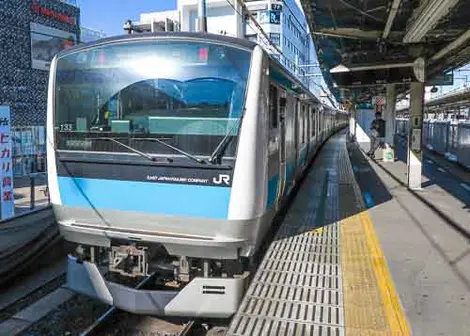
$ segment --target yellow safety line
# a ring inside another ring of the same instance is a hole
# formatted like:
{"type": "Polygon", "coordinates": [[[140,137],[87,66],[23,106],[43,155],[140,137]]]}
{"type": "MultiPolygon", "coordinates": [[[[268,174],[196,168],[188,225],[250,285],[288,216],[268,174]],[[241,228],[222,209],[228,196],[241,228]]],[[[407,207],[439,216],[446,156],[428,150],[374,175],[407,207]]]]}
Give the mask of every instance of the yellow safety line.
{"type": "Polygon", "coordinates": [[[322,234],[324,229],[323,227],[318,227],[320,228],[316,228],[310,231],[311,234],[322,234]]]}
{"type": "Polygon", "coordinates": [[[370,217],[366,210],[341,220],[341,256],[345,322],[345,330],[347,335],[410,335],[410,331],[384,257],[370,217]]]}
{"type": "Polygon", "coordinates": [[[372,261],[373,269],[377,279],[377,283],[382,300],[383,309],[385,314],[392,334],[410,335],[410,331],[393,282],[390,275],[383,252],[382,251],[371,219],[367,210],[365,210],[359,214],[366,238],[372,261]]]}

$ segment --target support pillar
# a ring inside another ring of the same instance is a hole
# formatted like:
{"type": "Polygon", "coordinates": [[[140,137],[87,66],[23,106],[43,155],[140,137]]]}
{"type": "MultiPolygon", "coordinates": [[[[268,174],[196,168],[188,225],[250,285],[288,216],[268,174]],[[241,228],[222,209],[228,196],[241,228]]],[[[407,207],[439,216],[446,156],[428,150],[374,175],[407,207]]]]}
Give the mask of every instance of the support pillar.
{"type": "Polygon", "coordinates": [[[384,118],[386,123],[385,141],[390,147],[394,147],[395,120],[395,115],[396,95],[395,84],[389,84],[386,88],[386,106],[384,118]]]}
{"type": "Polygon", "coordinates": [[[206,5],[206,0],[199,0],[198,3],[198,31],[200,32],[207,33],[207,24],[206,5]]]}
{"type": "Polygon", "coordinates": [[[409,126],[407,158],[408,182],[408,187],[411,189],[421,189],[422,159],[423,159],[422,146],[422,136],[423,114],[425,86],[423,82],[411,82],[410,101],[410,117],[409,126]]]}

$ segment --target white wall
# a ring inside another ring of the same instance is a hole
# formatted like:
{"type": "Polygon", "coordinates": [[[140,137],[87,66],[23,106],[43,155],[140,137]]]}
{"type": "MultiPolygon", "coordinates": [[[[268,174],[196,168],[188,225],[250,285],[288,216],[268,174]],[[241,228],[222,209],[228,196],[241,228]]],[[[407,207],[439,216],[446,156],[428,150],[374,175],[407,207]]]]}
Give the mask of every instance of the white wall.
{"type": "MultiPolygon", "coordinates": [[[[207,0],[207,29],[209,33],[219,34],[222,30],[227,32],[227,35],[242,38],[244,37],[242,24],[243,18],[228,4],[226,0],[207,0]]],[[[181,30],[193,32],[197,31],[197,16],[198,18],[197,8],[198,0],[178,0],[177,4],[181,19],[181,30]]],[[[242,12],[240,7],[235,0],[229,0],[238,12],[242,12]]]]}
{"type": "Polygon", "coordinates": [[[140,23],[150,23],[154,21],[163,21],[167,18],[171,19],[171,20],[179,22],[180,21],[179,16],[179,14],[177,10],[172,10],[170,11],[155,12],[149,13],[144,13],[140,15],[140,23]]]}
{"type": "Polygon", "coordinates": [[[356,129],[356,140],[361,146],[365,151],[369,150],[370,146],[370,127],[372,122],[375,118],[375,111],[372,109],[366,109],[362,110],[360,109],[356,111],[356,122],[357,120],[356,129]]]}
{"type": "MultiPolygon", "coordinates": [[[[236,17],[233,12],[233,9],[228,6],[223,6],[219,7],[213,7],[207,8],[207,22],[208,32],[213,33],[218,33],[222,30],[226,31],[228,35],[232,36],[236,36],[237,33],[236,28],[236,17]]],[[[198,28],[197,26],[197,22],[198,17],[197,8],[189,9],[189,31],[196,32],[198,28]]]]}

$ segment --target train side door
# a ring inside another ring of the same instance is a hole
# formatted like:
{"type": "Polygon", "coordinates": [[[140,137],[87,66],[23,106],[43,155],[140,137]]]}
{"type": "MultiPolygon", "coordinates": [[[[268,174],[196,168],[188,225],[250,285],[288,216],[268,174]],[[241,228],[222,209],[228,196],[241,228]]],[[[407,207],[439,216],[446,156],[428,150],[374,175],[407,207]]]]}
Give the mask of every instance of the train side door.
{"type": "Polygon", "coordinates": [[[279,153],[279,163],[280,161],[279,171],[278,199],[282,199],[286,183],[286,129],[286,113],[287,99],[285,90],[280,90],[279,99],[279,130],[280,134],[279,153]]]}
{"type": "Polygon", "coordinates": [[[299,157],[298,152],[299,154],[299,133],[300,129],[299,128],[299,102],[297,98],[295,98],[294,101],[294,140],[295,160],[295,165],[297,169],[297,166],[299,157]]]}

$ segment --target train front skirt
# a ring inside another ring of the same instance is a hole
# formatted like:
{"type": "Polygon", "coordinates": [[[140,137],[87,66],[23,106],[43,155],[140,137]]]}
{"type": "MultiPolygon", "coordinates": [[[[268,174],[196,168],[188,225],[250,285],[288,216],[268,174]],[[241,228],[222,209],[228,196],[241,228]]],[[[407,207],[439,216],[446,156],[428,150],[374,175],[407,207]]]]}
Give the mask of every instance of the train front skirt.
{"type": "Polygon", "coordinates": [[[135,289],[105,280],[97,265],[86,261],[78,262],[75,257],[69,256],[68,263],[67,284],[70,289],[132,313],[140,314],[166,316],[183,316],[221,318],[227,318],[235,313],[243,296],[248,276],[248,272],[237,278],[212,278],[196,277],[180,290],[157,290],[135,289]]]}

